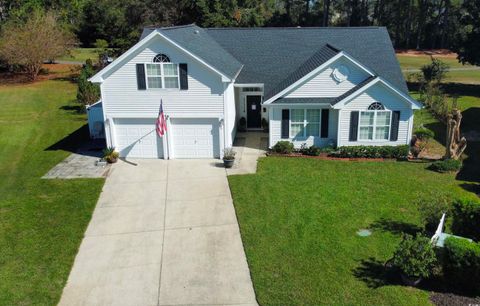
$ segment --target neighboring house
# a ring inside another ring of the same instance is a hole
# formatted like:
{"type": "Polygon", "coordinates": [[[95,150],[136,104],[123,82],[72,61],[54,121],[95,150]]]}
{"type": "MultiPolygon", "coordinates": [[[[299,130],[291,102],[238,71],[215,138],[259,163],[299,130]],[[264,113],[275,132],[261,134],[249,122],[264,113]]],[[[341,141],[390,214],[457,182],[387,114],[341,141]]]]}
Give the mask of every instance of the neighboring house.
{"type": "Polygon", "coordinates": [[[382,27],[341,28],[201,28],[195,25],[145,29],[139,42],[108,66],[92,77],[91,81],[100,84],[106,142],[117,149],[122,156],[145,158],[222,158],[223,149],[232,146],[241,117],[245,118],[248,130],[261,130],[263,117],[269,124],[269,147],[281,140],[291,141],[298,147],[304,143],[317,146],[384,145],[408,144],[412,134],[413,110],[422,106],[410,97],[387,31],[382,27]],[[169,132],[162,139],[156,135],[154,125],[162,98],[169,132]]]}

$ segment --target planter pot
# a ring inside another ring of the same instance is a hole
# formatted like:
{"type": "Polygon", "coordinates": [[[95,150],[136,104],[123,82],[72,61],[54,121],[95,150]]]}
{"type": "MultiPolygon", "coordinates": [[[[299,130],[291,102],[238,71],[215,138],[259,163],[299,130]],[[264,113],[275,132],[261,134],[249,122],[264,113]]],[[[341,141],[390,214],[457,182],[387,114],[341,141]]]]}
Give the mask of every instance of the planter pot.
{"type": "Polygon", "coordinates": [[[224,158],[224,167],[226,168],[230,168],[232,167],[234,163],[234,159],[230,160],[225,160],[224,158]]]}
{"type": "Polygon", "coordinates": [[[118,158],[116,157],[106,157],[106,160],[107,162],[112,164],[117,162],[118,158]]]}
{"type": "Polygon", "coordinates": [[[412,278],[408,276],[403,273],[401,273],[401,278],[404,283],[409,286],[416,287],[422,280],[422,278],[420,277],[416,278],[412,278]]]}

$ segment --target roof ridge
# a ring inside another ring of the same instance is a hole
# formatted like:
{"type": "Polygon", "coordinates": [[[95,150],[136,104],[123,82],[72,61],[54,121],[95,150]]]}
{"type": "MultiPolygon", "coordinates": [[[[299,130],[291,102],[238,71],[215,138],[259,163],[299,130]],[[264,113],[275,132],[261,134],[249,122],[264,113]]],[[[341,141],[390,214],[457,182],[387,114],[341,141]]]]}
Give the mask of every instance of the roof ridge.
{"type": "Polygon", "coordinates": [[[332,105],[334,105],[351,95],[365,86],[378,77],[377,75],[373,75],[368,77],[364,80],[359,83],[341,95],[337,97],[332,101],[332,105]]]}
{"type": "Polygon", "coordinates": [[[311,56],[297,67],[293,72],[288,75],[273,88],[269,91],[265,97],[265,100],[269,99],[289,86],[293,84],[318,67],[339,53],[341,50],[334,47],[327,43],[321,47],[311,56]],[[328,53],[334,52],[334,54],[325,54],[326,49],[331,50],[328,53]],[[314,64],[312,67],[310,63],[314,64]]]}
{"type": "Polygon", "coordinates": [[[190,23],[192,24],[179,25],[171,26],[161,27],[157,27],[153,29],[160,30],[167,30],[183,28],[192,27],[197,26],[198,27],[195,23],[190,23]]]}

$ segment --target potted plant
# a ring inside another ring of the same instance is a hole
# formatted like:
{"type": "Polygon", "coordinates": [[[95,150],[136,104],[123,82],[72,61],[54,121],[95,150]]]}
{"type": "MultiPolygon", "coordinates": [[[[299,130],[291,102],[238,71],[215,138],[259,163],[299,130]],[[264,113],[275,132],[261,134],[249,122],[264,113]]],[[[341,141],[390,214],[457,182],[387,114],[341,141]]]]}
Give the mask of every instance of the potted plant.
{"type": "Polygon", "coordinates": [[[262,118],[261,124],[264,131],[264,132],[268,132],[269,128],[269,124],[268,121],[264,118],[262,118]]]}
{"type": "Polygon", "coordinates": [[[239,120],[239,132],[245,132],[246,130],[246,121],[245,117],[241,117],[239,120]]]}
{"type": "Polygon", "coordinates": [[[119,155],[119,154],[115,149],[114,147],[109,147],[103,150],[104,158],[108,163],[116,163],[118,159],[119,155]]]}
{"type": "Polygon", "coordinates": [[[436,256],[432,245],[429,238],[421,235],[414,237],[409,235],[405,235],[403,240],[396,249],[393,259],[393,265],[400,270],[402,280],[406,285],[415,286],[419,284],[421,280],[430,276],[434,267],[436,260],[436,256]]]}
{"type": "Polygon", "coordinates": [[[231,148],[226,148],[224,151],[223,162],[224,160],[224,167],[226,168],[230,168],[233,166],[235,158],[236,152],[231,148]]]}

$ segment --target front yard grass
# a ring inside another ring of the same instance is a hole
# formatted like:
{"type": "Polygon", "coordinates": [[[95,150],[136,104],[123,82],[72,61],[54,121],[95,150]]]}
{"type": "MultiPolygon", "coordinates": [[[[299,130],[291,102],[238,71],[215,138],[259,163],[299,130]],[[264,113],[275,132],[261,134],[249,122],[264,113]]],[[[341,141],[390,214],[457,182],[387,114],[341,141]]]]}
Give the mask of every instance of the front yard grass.
{"type": "Polygon", "coordinates": [[[67,81],[49,80],[27,85],[18,85],[0,86],[0,104],[2,108],[0,115],[0,283],[0,305],[55,305],[59,299],[68,276],[80,243],[103,184],[103,179],[45,180],[41,178],[49,169],[69,155],[68,148],[57,143],[85,124],[85,116],[77,114],[74,99],[77,86],[67,81]]]}
{"type": "Polygon", "coordinates": [[[331,161],[297,158],[280,158],[268,157],[260,160],[257,173],[253,175],[229,176],[229,182],[258,301],[263,305],[429,305],[429,293],[423,290],[406,287],[391,279],[384,273],[383,263],[392,256],[403,232],[414,232],[420,229],[421,221],[414,200],[422,196],[440,192],[456,196],[474,197],[474,195],[462,189],[454,174],[440,174],[424,169],[429,165],[404,162],[361,162],[331,161]],[[365,228],[371,229],[374,233],[368,237],[358,237],[355,232],[365,228]]]}

